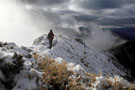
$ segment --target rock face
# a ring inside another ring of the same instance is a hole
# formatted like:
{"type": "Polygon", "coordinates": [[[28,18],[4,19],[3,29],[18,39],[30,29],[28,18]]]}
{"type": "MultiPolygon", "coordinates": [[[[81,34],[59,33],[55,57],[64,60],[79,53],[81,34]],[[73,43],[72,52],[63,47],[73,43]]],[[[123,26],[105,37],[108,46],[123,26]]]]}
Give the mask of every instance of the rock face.
{"type": "Polygon", "coordinates": [[[43,35],[35,40],[32,49],[33,47],[33,51],[41,54],[42,55],[47,55],[54,58],[60,57],[66,60],[66,61],[81,65],[86,71],[98,74],[101,73],[103,73],[105,75],[112,75],[110,76],[116,75],[120,75],[124,76],[125,74],[116,67],[111,61],[111,59],[109,62],[107,57],[101,53],[91,48],[90,48],[84,44],[82,40],[76,38],[72,39],[67,38],[60,36],[56,36],[53,42],[53,46],[52,49],[47,48],[49,47],[48,41],[46,37],[47,37],[47,35],[43,35]]]}
{"type": "Polygon", "coordinates": [[[135,42],[128,42],[124,44],[111,50],[110,51],[122,65],[124,65],[127,69],[131,70],[131,74],[135,79],[135,71],[134,73],[135,65],[135,42]]]}

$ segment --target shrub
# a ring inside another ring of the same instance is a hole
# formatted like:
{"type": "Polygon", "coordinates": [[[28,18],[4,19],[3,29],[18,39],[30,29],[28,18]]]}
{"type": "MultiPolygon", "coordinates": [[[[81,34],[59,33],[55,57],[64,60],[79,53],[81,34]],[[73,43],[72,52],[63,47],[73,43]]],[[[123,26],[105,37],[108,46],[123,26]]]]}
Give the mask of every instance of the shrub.
{"type": "Polygon", "coordinates": [[[130,84],[129,82],[118,76],[113,77],[115,78],[106,78],[109,85],[108,86],[113,90],[135,90],[135,85],[134,84],[130,84]]]}
{"type": "Polygon", "coordinates": [[[43,75],[43,79],[44,83],[46,83],[48,87],[48,89],[42,88],[38,89],[41,90],[84,90],[83,86],[78,82],[77,77],[76,80],[74,76],[74,78],[69,78],[72,77],[73,73],[72,71],[68,71],[67,68],[67,62],[63,61],[62,63],[57,63],[55,60],[48,57],[43,58],[40,56],[36,54],[34,54],[33,57],[40,62],[40,66],[41,66],[40,68],[42,69],[44,73],[43,75]]]}
{"type": "Polygon", "coordinates": [[[72,76],[72,72],[68,71],[66,66],[66,62],[64,62],[60,64],[59,64],[55,61],[47,57],[46,56],[45,60],[41,61],[41,67],[44,73],[43,78],[46,83],[51,86],[50,89],[53,90],[53,89],[60,90],[65,90],[68,88],[66,86],[68,85],[69,79],[68,79],[71,74],[72,76]]]}
{"type": "MultiPolygon", "coordinates": [[[[98,75],[90,73],[84,72],[84,76],[81,76],[81,74],[76,74],[76,72],[73,72],[71,68],[70,72],[67,68],[68,64],[68,63],[64,61],[61,63],[57,63],[55,60],[48,57],[45,57],[45,58],[37,54],[34,54],[33,56],[38,62],[39,60],[40,69],[44,72],[43,77],[43,81],[46,85],[47,83],[48,88],[42,88],[42,87],[38,90],[86,90],[86,87],[89,90],[97,88],[95,89],[100,90],[135,90],[135,85],[133,84],[131,84],[122,78],[118,77],[117,76],[113,78],[108,76],[105,77],[101,74],[98,75]]],[[[74,67],[75,66],[71,67],[74,68],[74,67]]]]}
{"type": "Polygon", "coordinates": [[[8,89],[11,90],[15,84],[15,83],[14,79],[16,74],[17,74],[22,70],[23,66],[23,61],[22,56],[15,53],[14,52],[13,58],[12,56],[13,62],[11,63],[5,63],[6,58],[0,58],[0,69],[2,72],[6,80],[2,81],[1,81],[4,86],[8,89]]]}

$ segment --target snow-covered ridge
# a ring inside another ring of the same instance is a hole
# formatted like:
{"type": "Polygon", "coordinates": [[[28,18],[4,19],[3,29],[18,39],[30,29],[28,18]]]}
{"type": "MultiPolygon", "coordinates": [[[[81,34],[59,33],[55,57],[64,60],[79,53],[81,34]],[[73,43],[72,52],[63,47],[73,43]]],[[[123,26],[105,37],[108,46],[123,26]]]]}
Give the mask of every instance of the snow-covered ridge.
{"type": "Polygon", "coordinates": [[[112,75],[110,76],[116,75],[120,75],[124,76],[125,74],[121,71],[111,62],[109,62],[107,57],[101,53],[87,46],[80,40],[76,38],[72,39],[61,36],[55,36],[55,38],[53,42],[53,48],[50,50],[48,47],[49,44],[48,43],[47,35],[44,35],[38,38],[34,41],[33,48],[34,52],[40,53],[40,55],[47,55],[53,58],[55,58],[60,57],[64,59],[68,62],[70,62],[81,65],[86,71],[91,72],[97,74],[101,73],[105,75],[112,75]]]}
{"type": "Polygon", "coordinates": [[[58,63],[65,61],[67,62],[67,69],[74,72],[74,75],[70,76],[70,78],[81,78],[79,82],[83,85],[86,90],[105,90],[104,88],[108,87],[109,85],[108,80],[113,83],[116,80],[122,85],[126,87],[126,88],[130,87],[131,84],[122,78],[118,77],[120,75],[124,76],[126,74],[124,72],[120,71],[117,67],[107,60],[107,57],[99,52],[94,50],[94,49],[87,47],[81,40],[77,39],[71,39],[61,36],[55,36],[55,38],[53,44],[53,48],[51,49],[48,48],[48,41],[46,37],[48,35],[43,35],[35,40],[33,46],[29,48],[27,47],[18,47],[16,44],[12,43],[4,43],[0,42],[0,90],[37,90],[41,87],[47,87],[45,83],[44,84],[42,76],[44,73],[40,68],[38,60],[36,60],[33,56],[34,54],[38,54],[42,58],[46,57],[46,55],[52,58],[58,63]],[[93,86],[89,86],[88,83],[92,78],[87,76],[87,72],[99,74],[100,73],[104,75],[109,75],[114,76],[114,78],[110,77],[107,78],[103,76],[102,75],[98,76],[95,75],[95,80],[91,85],[93,86]],[[114,75],[118,75],[117,77],[114,75]]]}

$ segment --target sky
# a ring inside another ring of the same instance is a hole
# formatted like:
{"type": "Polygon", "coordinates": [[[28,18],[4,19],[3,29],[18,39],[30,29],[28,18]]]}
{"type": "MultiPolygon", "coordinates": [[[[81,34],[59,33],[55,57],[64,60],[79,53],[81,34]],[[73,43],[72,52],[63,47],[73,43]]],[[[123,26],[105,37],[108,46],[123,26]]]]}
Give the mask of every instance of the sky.
{"type": "MultiPolygon", "coordinates": [[[[119,26],[117,27],[124,26],[134,26],[135,24],[135,0],[21,0],[21,1],[29,6],[29,5],[34,7],[37,11],[43,10],[44,14],[49,18],[50,21],[50,17],[53,19],[56,17],[62,18],[63,16],[65,20],[66,18],[66,17],[70,16],[76,20],[77,20],[77,23],[87,23],[94,22],[100,25],[105,26],[119,26]],[[51,16],[46,15],[48,14],[51,13],[51,16]],[[53,16],[54,18],[52,18],[53,16]]],[[[55,24],[57,23],[57,20],[55,20],[56,22],[54,22],[55,24]]]]}
{"type": "Polygon", "coordinates": [[[45,33],[48,33],[49,29],[53,29],[54,33],[57,34],[62,34],[66,36],[75,37],[79,37],[85,41],[89,44],[95,46],[95,44],[100,43],[100,45],[96,47],[103,48],[99,46],[105,46],[104,44],[101,44],[101,42],[105,43],[109,47],[113,45],[117,39],[120,39],[118,37],[113,35],[112,33],[108,31],[104,32],[101,28],[109,28],[130,27],[134,27],[135,25],[135,0],[0,0],[0,40],[5,41],[12,41],[17,43],[18,44],[27,46],[32,44],[33,41],[36,37],[41,35],[45,33]],[[84,28],[82,29],[80,31],[80,28],[84,28]]]}

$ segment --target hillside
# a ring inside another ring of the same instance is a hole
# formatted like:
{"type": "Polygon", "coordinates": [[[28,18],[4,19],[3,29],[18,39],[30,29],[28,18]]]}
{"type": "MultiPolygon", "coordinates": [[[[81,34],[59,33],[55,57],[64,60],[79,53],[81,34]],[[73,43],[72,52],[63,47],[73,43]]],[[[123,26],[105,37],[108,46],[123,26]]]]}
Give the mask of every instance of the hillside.
{"type": "Polygon", "coordinates": [[[13,43],[5,43],[1,42],[0,45],[0,90],[105,90],[126,88],[132,88],[135,86],[132,84],[120,77],[126,75],[126,74],[116,67],[106,56],[99,52],[94,50],[94,49],[87,47],[81,40],[77,39],[71,39],[64,37],[60,36],[56,36],[53,44],[53,48],[52,49],[48,49],[48,40],[46,39],[46,35],[43,35],[35,40],[32,47],[20,47],[13,43]]]}
{"type": "Polygon", "coordinates": [[[83,43],[84,42],[80,40],[75,38],[76,39],[71,39],[60,36],[56,36],[54,41],[54,45],[52,49],[48,49],[49,46],[48,41],[45,34],[35,40],[33,45],[33,49],[34,51],[44,55],[47,55],[53,58],[61,57],[69,62],[70,62],[81,65],[86,71],[91,72],[97,74],[101,73],[107,75],[112,75],[110,76],[116,75],[120,75],[124,76],[125,74],[121,71],[114,65],[112,64],[111,59],[109,62],[108,57],[107,57],[101,53],[91,48],[90,48],[83,43]]]}
{"type": "Polygon", "coordinates": [[[135,42],[126,42],[126,43],[114,48],[108,51],[113,55],[114,55],[114,56],[117,60],[118,62],[119,60],[119,64],[120,63],[126,68],[132,71],[131,72],[132,77],[135,77],[135,72],[134,71],[135,65],[134,67],[135,61],[135,42]]]}

